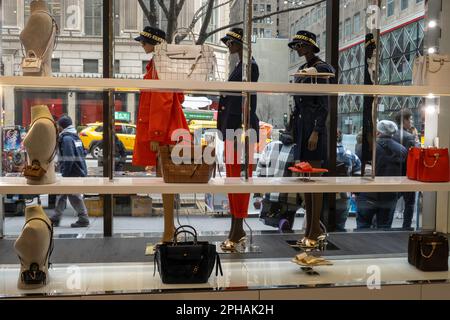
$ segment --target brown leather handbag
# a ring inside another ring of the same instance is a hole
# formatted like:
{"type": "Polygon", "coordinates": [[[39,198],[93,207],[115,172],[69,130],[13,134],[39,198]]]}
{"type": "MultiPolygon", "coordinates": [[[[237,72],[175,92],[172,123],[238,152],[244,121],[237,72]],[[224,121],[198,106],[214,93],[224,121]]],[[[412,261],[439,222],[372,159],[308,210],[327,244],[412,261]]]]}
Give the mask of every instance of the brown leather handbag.
{"type": "Polygon", "coordinates": [[[413,265],[418,269],[422,271],[436,272],[441,271],[448,271],[449,245],[448,238],[445,234],[434,232],[422,232],[411,234],[409,238],[408,251],[408,262],[413,265]]]}

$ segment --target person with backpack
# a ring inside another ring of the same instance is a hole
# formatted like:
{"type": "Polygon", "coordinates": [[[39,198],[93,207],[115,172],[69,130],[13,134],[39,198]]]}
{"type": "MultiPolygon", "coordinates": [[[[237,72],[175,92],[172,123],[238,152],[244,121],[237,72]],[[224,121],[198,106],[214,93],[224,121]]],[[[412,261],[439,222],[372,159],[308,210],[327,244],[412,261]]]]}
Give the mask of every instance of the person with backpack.
{"type": "MultiPolygon", "coordinates": [[[[60,171],[63,177],[86,177],[88,172],[85,157],[86,154],[82,143],[73,124],[72,119],[68,116],[64,114],[57,122],[59,133],[60,131],[58,142],[58,163],[60,171]]],[[[78,215],[78,220],[74,223],[70,224],[72,228],[81,228],[89,226],[89,220],[87,211],[82,194],[72,194],[70,195],[59,195],[56,200],[55,213],[50,219],[52,222],[53,226],[58,227],[63,213],[66,208],[67,198],[78,215]]]]}

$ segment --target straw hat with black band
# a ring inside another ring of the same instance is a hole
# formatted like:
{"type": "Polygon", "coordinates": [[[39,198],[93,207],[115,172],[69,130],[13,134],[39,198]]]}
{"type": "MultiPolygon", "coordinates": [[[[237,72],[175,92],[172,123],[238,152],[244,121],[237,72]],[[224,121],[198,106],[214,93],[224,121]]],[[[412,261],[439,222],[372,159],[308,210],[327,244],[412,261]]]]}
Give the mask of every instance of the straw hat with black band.
{"type": "Polygon", "coordinates": [[[221,40],[226,46],[229,41],[234,41],[238,43],[243,44],[243,33],[244,33],[242,28],[233,28],[228,31],[226,35],[226,36],[221,39],[221,40]]]}
{"type": "Polygon", "coordinates": [[[288,45],[291,49],[295,50],[295,45],[299,43],[301,43],[310,46],[314,48],[314,53],[319,53],[320,49],[316,41],[316,36],[314,33],[307,31],[302,30],[297,32],[297,33],[292,40],[288,45]]]}
{"type": "Polygon", "coordinates": [[[148,26],[144,28],[144,31],[140,32],[139,36],[134,39],[137,40],[135,41],[148,43],[152,45],[158,45],[166,41],[166,33],[160,29],[148,26]]]}

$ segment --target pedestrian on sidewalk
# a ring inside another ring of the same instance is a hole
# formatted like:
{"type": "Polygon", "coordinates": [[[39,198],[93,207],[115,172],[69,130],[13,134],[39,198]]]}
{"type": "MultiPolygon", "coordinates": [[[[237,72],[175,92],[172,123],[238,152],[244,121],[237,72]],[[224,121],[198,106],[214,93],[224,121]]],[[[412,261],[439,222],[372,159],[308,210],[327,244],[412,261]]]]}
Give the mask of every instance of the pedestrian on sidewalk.
{"type": "MultiPolygon", "coordinates": [[[[85,159],[86,152],[74,126],[72,120],[69,116],[64,115],[57,122],[59,133],[60,131],[58,142],[58,166],[63,177],[87,177],[87,167],[85,159]]],[[[71,228],[81,228],[89,226],[89,220],[87,211],[82,194],[72,194],[70,195],[59,195],[56,200],[55,213],[50,219],[55,227],[59,226],[62,215],[67,205],[67,199],[69,199],[70,203],[77,213],[78,219],[75,223],[71,224],[71,228]]]]}

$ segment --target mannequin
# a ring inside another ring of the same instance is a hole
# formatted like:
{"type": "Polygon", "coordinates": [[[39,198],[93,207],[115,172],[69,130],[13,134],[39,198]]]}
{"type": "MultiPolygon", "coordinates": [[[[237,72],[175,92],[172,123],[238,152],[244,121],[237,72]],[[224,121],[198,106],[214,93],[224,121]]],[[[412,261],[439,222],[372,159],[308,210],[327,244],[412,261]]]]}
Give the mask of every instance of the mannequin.
{"type": "Polygon", "coordinates": [[[38,57],[42,57],[42,65],[41,72],[31,73],[24,72],[24,76],[52,76],[51,62],[56,36],[56,26],[50,14],[46,1],[40,0],[35,0],[31,2],[30,7],[31,14],[27,23],[20,35],[20,40],[24,47],[25,53],[29,50],[33,50],[38,57]],[[47,47],[48,46],[47,52],[43,55],[47,47]]]}
{"type": "MultiPolygon", "coordinates": [[[[160,146],[176,144],[171,138],[173,133],[177,130],[185,130],[185,132],[190,132],[181,106],[184,100],[184,95],[181,93],[165,92],[157,92],[143,91],[140,96],[136,138],[133,156],[133,165],[138,166],[144,166],[150,168],[156,168],[158,176],[161,174],[157,157],[160,146]]],[[[140,42],[145,53],[152,56],[156,45],[163,43],[166,36],[165,32],[159,29],[150,27],[146,27],[135,40],[140,42]]],[[[163,194],[164,220],[164,233],[162,238],[162,242],[171,242],[174,237],[175,228],[174,221],[174,194],[163,194]]],[[[144,79],[150,80],[158,80],[157,69],[153,60],[151,57],[144,79]]]]}
{"type": "Polygon", "coordinates": [[[51,222],[44,211],[41,206],[31,206],[27,208],[26,207],[25,216],[27,222],[24,227],[21,234],[14,244],[15,250],[19,257],[21,264],[18,286],[19,289],[36,289],[45,286],[49,281],[48,263],[52,248],[52,239],[53,231],[51,222]],[[45,280],[42,276],[33,277],[43,280],[36,283],[27,283],[21,273],[31,270],[34,263],[37,269],[45,274],[45,280]]]}
{"type": "Polygon", "coordinates": [[[48,163],[52,156],[56,147],[57,135],[56,129],[53,122],[53,117],[48,109],[48,107],[44,105],[31,107],[31,120],[32,126],[25,138],[24,145],[28,155],[28,163],[30,166],[33,160],[38,160],[43,168],[47,171],[41,180],[37,181],[35,180],[27,179],[27,184],[32,185],[39,185],[52,184],[56,182],[55,166],[54,159],[48,163]]]}
{"type": "MultiPolygon", "coordinates": [[[[226,169],[227,177],[241,177],[242,166],[238,158],[239,153],[238,148],[241,142],[234,138],[230,139],[227,135],[227,131],[236,132],[235,130],[241,129],[243,124],[242,97],[234,96],[222,96],[219,102],[218,124],[218,128],[221,132],[225,145],[226,169]],[[230,157],[229,153],[235,153],[230,157]]],[[[241,247],[245,247],[247,238],[243,227],[244,219],[248,217],[248,210],[250,194],[228,194],[231,217],[231,227],[227,239],[221,243],[221,250],[229,252],[235,252],[241,247]]],[[[221,40],[228,48],[231,55],[237,55],[239,58],[239,62],[231,73],[227,81],[242,82],[243,70],[243,58],[244,42],[243,44],[244,33],[242,28],[232,28],[221,40]]],[[[250,102],[250,127],[258,136],[259,130],[259,120],[256,114],[257,103],[257,99],[256,95],[252,95],[250,102]]],[[[257,82],[259,78],[259,68],[255,60],[252,60],[251,73],[251,82],[257,82]]],[[[251,143],[249,159],[253,159],[254,145],[251,143]]],[[[248,174],[251,178],[253,170],[253,166],[251,163],[248,168],[248,174]]]]}
{"type": "MultiPolygon", "coordinates": [[[[328,98],[325,96],[295,96],[294,129],[295,140],[297,145],[296,161],[305,161],[310,163],[314,167],[321,167],[327,159],[327,151],[328,143],[327,141],[328,131],[326,127],[326,122],[328,115],[328,98]]],[[[323,202],[323,193],[312,194],[305,194],[306,224],[305,237],[299,241],[299,246],[308,249],[317,248],[320,242],[325,240],[326,235],[323,234],[320,223],[320,217],[322,212],[323,202]]],[[[334,68],[326,63],[316,56],[320,49],[316,41],[316,35],[308,31],[302,31],[297,32],[292,41],[287,45],[293,50],[297,51],[298,55],[306,59],[306,63],[300,67],[300,71],[307,68],[314,68],[320,73],[335,73],[334,68]]],[[[295,83],[311,83],[311,78],[297,78],[295,83]]],[[[326,79],[318,79],[317,83],[326,83],[326,79]]]]}

